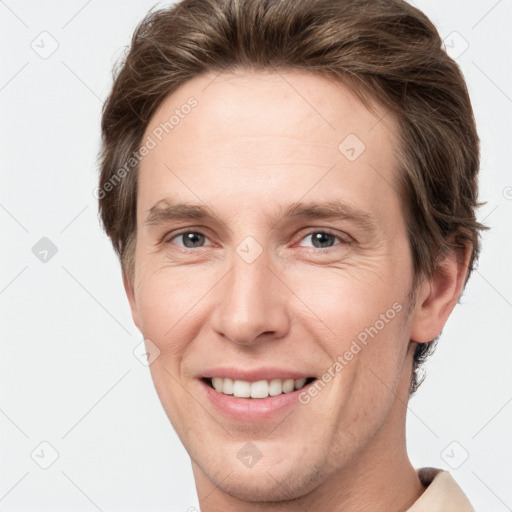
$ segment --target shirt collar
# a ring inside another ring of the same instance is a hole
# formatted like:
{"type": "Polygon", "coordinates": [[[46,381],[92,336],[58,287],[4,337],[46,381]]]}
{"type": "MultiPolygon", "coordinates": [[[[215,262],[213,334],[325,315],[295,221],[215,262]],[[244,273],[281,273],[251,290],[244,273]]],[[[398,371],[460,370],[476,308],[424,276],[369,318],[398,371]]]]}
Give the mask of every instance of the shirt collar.
{"type": "Polygon", "coordinates": [[[417,470],[418,476],[423,485],[427,487],[423,494],[420,497],[406,512],[444,512],[448,511],[467,512],[475,512],[468,499],[462,490],[453,478],[449,472],[434,468],[428,467],[417,470]]]}

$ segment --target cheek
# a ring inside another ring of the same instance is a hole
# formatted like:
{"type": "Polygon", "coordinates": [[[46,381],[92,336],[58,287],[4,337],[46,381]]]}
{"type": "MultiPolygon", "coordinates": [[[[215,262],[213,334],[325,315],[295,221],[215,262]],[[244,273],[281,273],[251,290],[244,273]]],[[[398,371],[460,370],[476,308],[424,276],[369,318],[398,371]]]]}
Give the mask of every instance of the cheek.
{"type": "Polygon", "coordinates": [[[310,318],[309,325],[313,323],[326,332],[327,336],[326,340],[331,339],[342,349],[346,343],[378,322],[379,329],[383,321],[395,318],[397,312],[393,307],[394,303],[402,304],[407,294],[407,287],[405,283],[400,283],[395,270],[382,258],[376,258],[372,261],[360,261],[356,264],[344,265],[337,268],[308,265],[299,265],[289,269],[283,274],[283,278],[298,299],[297,303],[304,321],[310,318]],[[385,315],[384,320],[380,320],[381,314],[385,315]]]}
{"type": "Polygon", "coordinates": [[[408,343],[404,325],[406,311],[396,307],[382,310],[388,322],[379,319],[368,321],[365,327],[351,325],[352,334],[338,339],[336,347],[330,347],[331,352],[342,363],[342,369],[334,382],[331,402],[336,402],[336,422],[339,435],[333,449],[337,457],[342,457],[346,450],[346,443],[354,443],[354,449],[363,446],[380,428],[386,420],[396,401],[396,395],[399,391],[404,372],[403,365],[408,343]]]}
{"type": "Polygon", "coordinates": [[[186,348],[186,340],[192,340],[197,333],[193,330],[199,328],[201,324],[196,319],[201,310],[201,302],[215,283],[211,276],[195,268],[161,268],[157,270],[146,268],[137,274],[136,299],[144,337],[151,339],[158,346],[162,356],[166,359],[182,354],[186,348]]]}
{"type": "Polygon", "coordinates": [[[203,324],[199,317],[202,313],[205,295],[212,286],[204,274],[193,268],[160,268],[156,270],[146,266],[137,276],[136,298],[142,325],[143,336],[157,346],[160,353],[149,367],[156,390],[171,423],[182,439],[188,434],[183,428],[186,418],[195,413],[195,402],[189,400],[189,395],[183,389],[184,374],[183,362],[194,345],[194,340],[199,339],[199,331],[203,324]]]}
{"type": "Polygon", "coordinates": [[[333,269],[308,266],[303,272],[297,268],[287,273],[287,281],[299,299],[295,313],[298,322],[304,326],[322,352],[329,356],[328,364],[325,369],[336,373],[340,378],[336,378],[333,390],[337,389],[341,396],[349,396],[352,392],[358,396],[357,403],[373,408],[372,397],[380,397],[387,402],[381,379],[392,387],[397,383],[408,342],[406,318],[408,302],[408,282],[398,280],[398,271],[381,264],[365,264],[353,268],[333,269]],[[332,360],[339,363],[334,370],[331,364],[332,360]]]}

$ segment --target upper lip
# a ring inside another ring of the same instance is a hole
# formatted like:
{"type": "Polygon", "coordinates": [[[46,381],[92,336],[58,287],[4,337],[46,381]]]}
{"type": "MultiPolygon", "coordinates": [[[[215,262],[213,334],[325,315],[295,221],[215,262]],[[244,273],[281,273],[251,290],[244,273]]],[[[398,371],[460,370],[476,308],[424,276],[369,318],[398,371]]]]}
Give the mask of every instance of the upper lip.
{"type": "Polygon", "coordinates": [[[226,367],[216,367],[203,370],[198,377],[201,378],[228,378],[234,380],[240,380],[254,382],[262,380],[281,379],[296,379],[313,377],[312,373],[307,373],[286,369],[271,367],[264,367],[249,369],[226,367]]]}

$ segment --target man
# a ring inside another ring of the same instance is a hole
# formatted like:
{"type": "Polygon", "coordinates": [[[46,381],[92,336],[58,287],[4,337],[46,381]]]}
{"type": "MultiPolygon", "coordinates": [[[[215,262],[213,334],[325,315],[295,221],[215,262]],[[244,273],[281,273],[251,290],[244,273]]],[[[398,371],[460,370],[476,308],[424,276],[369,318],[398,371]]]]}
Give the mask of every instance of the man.
{"type": "Polygon", "coordinates": [[[415,470],[407,457],[405,431],[407,400],[420,384],[420,368],[458,300],[478,256],[480,223],[476,222],[478,143],[469,97],[459,69],[443,50],[437,30],[420,11],[398,0],[364,2],[352,0],[185,0],[170,8],[151,13],[139,26],[104,109],[99,199],[103,223],[121,259],[124,282],[135,323],[145,338],[153,381],[165,411],[190,456],[202,511],[232,510],[399,511],[474,510],[449,473],[429,468],[415,470]]]}

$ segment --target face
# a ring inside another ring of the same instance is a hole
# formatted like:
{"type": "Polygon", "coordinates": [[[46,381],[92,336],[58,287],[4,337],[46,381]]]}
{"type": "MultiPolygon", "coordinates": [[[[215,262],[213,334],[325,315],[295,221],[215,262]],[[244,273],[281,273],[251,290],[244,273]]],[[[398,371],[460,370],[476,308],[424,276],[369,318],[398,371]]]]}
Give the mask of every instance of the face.
{"type": "Polygon", "coordinates": [[[309,492],[336,476],[353,474],[358,462],[392,446],[403,425],[411,368],[409,347],[410,325],[408,310],[412,279],[412,263],[402,205],[397,188],[397,129],[393,117],[377,106],[370,113],[347,87],[328,78],[298,71],[278,73],[251,72],[244,74],[205,75],[190,80],[166,99],[154,115],[144,137],[154,141],[140,165],[137,208],[137,233],[134,283],[127,288],[135,322],[147,340],[149,352],[159,354],[149,368],[166,413],[192,459],[196,481],[210,482],[218,491],[247,500],[293,498],[309,492]]]}

